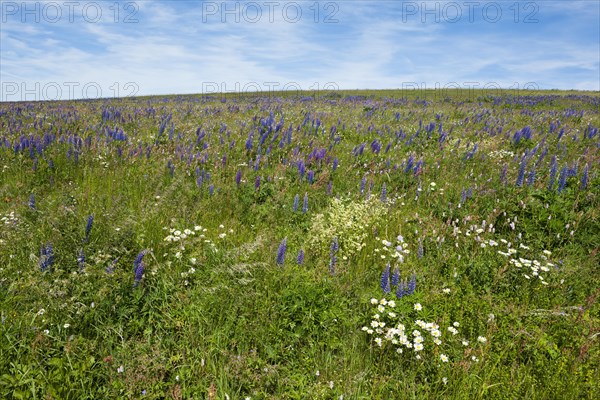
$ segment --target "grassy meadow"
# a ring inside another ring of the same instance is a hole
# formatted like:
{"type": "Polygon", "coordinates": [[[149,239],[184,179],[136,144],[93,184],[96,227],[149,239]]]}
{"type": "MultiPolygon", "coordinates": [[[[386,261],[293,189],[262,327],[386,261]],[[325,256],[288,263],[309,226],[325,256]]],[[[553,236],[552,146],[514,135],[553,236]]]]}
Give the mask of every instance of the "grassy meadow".
{"type": "Polygon", "coordinates": [[[359,91],[168,96],[52,102],[0,103],[0,399],[591,399],[600,397],[600,98],[597,92],[449,91],[359,91]]]}

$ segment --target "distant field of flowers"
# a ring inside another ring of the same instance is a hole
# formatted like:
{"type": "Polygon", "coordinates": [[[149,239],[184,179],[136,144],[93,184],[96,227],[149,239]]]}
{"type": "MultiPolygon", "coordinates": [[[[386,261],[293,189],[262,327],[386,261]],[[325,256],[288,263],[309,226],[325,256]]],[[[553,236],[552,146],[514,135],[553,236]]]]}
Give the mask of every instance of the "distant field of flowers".
{"type": "Polygon", "coordinates": [[[600,399],[600,94],[596,92],[417,92],[349,92],[155,97],[59,102],[0,103],[0,399],[399,399],[481,398],[600,399]]]}

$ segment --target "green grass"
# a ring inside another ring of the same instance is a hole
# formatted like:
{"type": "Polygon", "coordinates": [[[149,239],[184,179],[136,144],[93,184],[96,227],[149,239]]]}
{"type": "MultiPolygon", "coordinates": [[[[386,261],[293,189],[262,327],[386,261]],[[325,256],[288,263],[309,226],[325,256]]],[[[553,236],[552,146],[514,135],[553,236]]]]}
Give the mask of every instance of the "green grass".
{"type": "Polygon", "coordinates": [[[203,96],[175,96],[87,101],[0,104],[0,205],[0,397],[10,399],[188,398],[229,399],[437,399],[441,398],[542,399],[591,399],[600,397],[600,254],[600,134],[587,138],[586,129],[600,126],[599,92],[451,91],[364,91],[203,96]],[[424,333],[424,350],[419,353],[384,340],[380,348],[374,340],[383,334],[365,332],[376,314],[371,298],[396,300],[396,307],[385,306],[380,318],[404,323],[410,340],[416,328],[424,333]],[[416,291],[399,299],[380,288],[381,275],[388,262],[404,282],[416,275],[416,291]],[[428,332],[414,324],[417,319],[439,325],[443,345],[434,345],[428,332]],[[134,258],[146,248],[144,277],[134,289],[134,258]],[[40,247],[53,246],[54,262],[44,273],[40,269],[40,247]],[[519,258],[552,264],[538,279],[526,261],[516,264],[519,258]],[[312,185],[299,177],[298,161],[316,174],[312,185]],[[529,154],[523,186],[515,185],[524,152],[529,154]],[[277,250],[284,237],[288,240],[284,266],[276,265],[277,250]],[[333,275],[331,271],[331,244],[336,236],[340,245],[333,275]],[[403,263],[393,253],[400,234],[406,244],[403,263]],[[106,136],[115,127],[123,129],[129,140],[120,142],[106,136]],[[531,126],[532,138],[514,142],[514,132],[531,126]],[[557,190],[562,167],[572,170],[562,191],[557,190]],[[553,155],[558,166],[554,185],[549,189],[553,155]],[[84,240],[87,217],[95,215],[88,241],[84,240]],[[180,241],[164,240],[186,230],[193,231],[180,241]],[[410,156],[422,168],[405,172],[410,156]],[[48,144],[16,149],[24,140],[48,144]],[[165,115],[171,115],[162,135],[158,129],[165,115]],[[306,252],[303,265],[295,263],[299,250],[306,252]],[[77,265],[79,251],[84,250],[85,264],[77,265]],[[457,336],[446,329],[459,321],[457,336]],[[308,195],[308,212],[302,212],[304,194],[308,195]],[[370,150],[375,139],[382,146],[379,152],[370,150]],[[299,208],[293,212],[294,196],[299,195],[299,208]],[[581,185],[587,164],[588,185],[581,185]],[[120,116],[102,118],[103,110],[120,116]],[[234,180],[238,169],[242,175],[239,186],[234,180]],[[517,256],[501,255],[511,247],[517,256]],[[259,148],[260,136],[272,127],[259,148]],[[252,131],[252,149],[245,147],[252,131]],[[33,193],[36,207],[27,205],[33,193]],[[536,179],[527,181],[533,168],[536,179]],[[322,160],[314,151],[325,151],[322,160]]]}

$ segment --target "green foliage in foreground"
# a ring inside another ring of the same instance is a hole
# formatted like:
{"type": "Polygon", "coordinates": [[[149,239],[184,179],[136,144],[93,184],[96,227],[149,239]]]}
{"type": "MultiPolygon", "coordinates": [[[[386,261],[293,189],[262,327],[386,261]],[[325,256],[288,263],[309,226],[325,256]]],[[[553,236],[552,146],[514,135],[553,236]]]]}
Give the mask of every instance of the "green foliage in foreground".
{"type": "Polygon", "coordinates": [[[591,399],[600,397],[600,155],[599,93],[530,93],[460,92],[438,96],[389,92],[335,93],[316,95],[139,98],[96,101],[0,104],[0,398],[37,399],[171,398],[176,399],[361,399],[482,398],[591,399]],[[415,292],[405,290],[416,276],[415,292]],[[284,256],[283,266],[275,263],[278,252],[284,256]]]}

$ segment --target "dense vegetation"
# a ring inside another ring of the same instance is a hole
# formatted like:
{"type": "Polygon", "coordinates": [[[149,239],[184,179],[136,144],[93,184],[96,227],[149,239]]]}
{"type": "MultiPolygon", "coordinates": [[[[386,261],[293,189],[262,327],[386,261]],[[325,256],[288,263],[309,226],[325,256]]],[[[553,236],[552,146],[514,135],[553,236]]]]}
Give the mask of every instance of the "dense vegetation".
{"type": "Polygon", "coordinates": [[[595,92],[380,92],[283,93],[215,96],[178,96],[61,102],[0,103],[0,397],[51,399],[147,398],[272,399],[520,398],[600,398],[600,245],[599,94],[595,92]]]}

